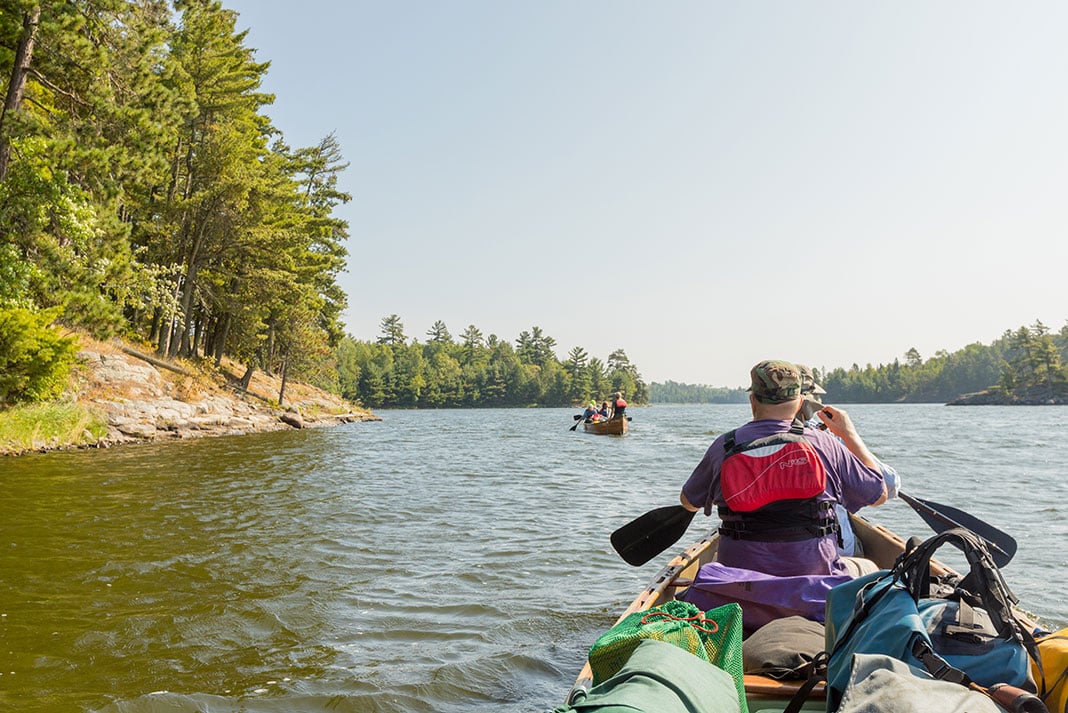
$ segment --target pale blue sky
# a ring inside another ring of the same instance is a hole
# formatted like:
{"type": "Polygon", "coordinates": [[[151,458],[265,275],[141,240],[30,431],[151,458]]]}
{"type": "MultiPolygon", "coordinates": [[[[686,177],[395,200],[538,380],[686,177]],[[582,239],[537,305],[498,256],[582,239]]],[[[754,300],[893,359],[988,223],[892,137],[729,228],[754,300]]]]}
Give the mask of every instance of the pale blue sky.
{"type": "Polygon", "coordinates": [[[1057,2],[779,2],[429,1],[225,0],[261,61],[272,62],[264,88],[278,96],[267,112],[291,145],[310,145],[334,131],[350,164],[342,183],[355,199],[339,212],[350,224],[347,328],[356,339],[375,339],[383,316],[400,314],[408,335],[422,340],[434,320],[442,319],[455,337],[469,324],[510,341],[536,324],[557,340],[561,359],[576,344],[602,359],[622,347],[648,381],[672,380],[726,386],[745,385],[753,362],[782,357],[825,368],[891,361],[913,346],[926,358],[1040,319],[1056,332],[1068,317],[1068,198],[1068,4],[1057,2]]]}

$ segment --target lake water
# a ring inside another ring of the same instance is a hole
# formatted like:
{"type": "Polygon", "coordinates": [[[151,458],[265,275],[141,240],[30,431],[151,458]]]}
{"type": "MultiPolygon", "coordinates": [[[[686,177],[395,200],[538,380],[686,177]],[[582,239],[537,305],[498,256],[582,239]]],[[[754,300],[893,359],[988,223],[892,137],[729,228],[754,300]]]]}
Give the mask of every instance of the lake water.
{"type": "MultiPolygon", "coordinates": [[[[632,432],[623,438],[569,432],[574,411],[557,409],[382,412],[383,421],[309,430],[0,459],[0,710],[112,713],[318,711],[399,712],[487,710],[540,713],[561,703],[594,641],[669,557],[632,569],[616,556],[607,539],[613,529],[655,506],[675,504],[682,483],[714,436],[747,420],[746,405],[630,407],[632,432]]],[[[949,407],[930,405],[857,406],[848,409],[872,450],[901,473],[905,492],[964,509],[1017,537],[1020,549],[1004,574],[1023,604],[1051,627],[1068,626],[1068,602],[1063,585],[1068,546],[1068,408],[949,407]]],[[[931,532],[906,504],[896,500],[867,514],[905,536],[931,532]]],[[[712,524],[699,515],[679,550],[712,524]]]]}

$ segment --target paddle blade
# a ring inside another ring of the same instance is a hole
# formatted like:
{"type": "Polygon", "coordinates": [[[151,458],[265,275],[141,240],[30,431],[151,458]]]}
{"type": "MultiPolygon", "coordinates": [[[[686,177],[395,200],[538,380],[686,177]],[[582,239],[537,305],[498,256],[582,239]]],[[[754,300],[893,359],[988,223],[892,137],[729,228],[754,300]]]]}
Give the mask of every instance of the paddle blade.
{"type": "Polygon", "coordinates": [[[995,564],[1000,568],[1006,566],[1012,559],[1017,550],[1017,542],[1013,537],[969,513],[950,506],[898,493],[900,497],[905,500],[937,534],[953,527],[962,527],[971,531],[986,541],[995,564]]]}
{"type": "Polygon", "coordinates": [[[680,505],[657,508],[644,514],[613,532],[610,539],[613,547],[623,560],[633,566],[641,566],[678,541],[687,530],[695,514],[680,505]]]}

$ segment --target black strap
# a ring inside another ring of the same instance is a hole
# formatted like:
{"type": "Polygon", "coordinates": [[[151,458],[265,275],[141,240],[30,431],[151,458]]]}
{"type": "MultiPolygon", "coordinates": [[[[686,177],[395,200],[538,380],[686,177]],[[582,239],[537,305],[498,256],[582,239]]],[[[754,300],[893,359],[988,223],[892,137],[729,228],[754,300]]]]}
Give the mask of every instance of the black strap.
{"type": "Polygon", "coordinates": [[[723,505],[717,509],[722,522],[718,533],[735,539],[768,542],[792,542],[824,537],[833,534],[840,536],[841,528],[834,509],[834,501],[821,501],[812,498],[801,500],[795,499],[775,502],[751,513],[739,513],[723,505]]]}
{"type": "Polygon", "coordinates": [[[951,528],[930,538],[904,554],[894,565],[893,573],[906,587],[916,602],[930,596],[930,561],[936,549],[949,542],[964,552],[970,566],[970,572],[958,586],[958,595],[973,594],[987,614],[999,636],[1014,638],[1021,644],[1042,675],[1042,665],[1037,643],[1030,629],[1018,619],[1012,607],[1019,601],[1009,588],[991,555],[984,540],[965,528],[951,528]]]}
{"type": "Polygon", "coordinates": [[[827,664],[829,657],[827,652],[823,651],[816,655],[811,663],[812,672],[791,698],[783,713],[798,713],[810,696],[812,690],[820,683],[826,682],[827,664]]]}
{"type": "Polygon", "coordinates": [[[725,458],[737,453],[775,443],[804,442],[808,441],[803,434],[804,428],[803,423],[795,419],[788,431],[775,433],[749,441],[738,443],[736,439],[737,428],[725,434],[724,447],[725,458]]]}
{"type": "Polygon", "coordinates": [[[916,632],[912,637],[908,646],[913,656],[921,662],[927,670],[934,678],[959,684],[966,687],[973,681],[965,672],[952,666],[945,659],[938,655],[920,633],[916,632]]]}
{"type": "Polygon", "coordinates": [[[966,578],[970,591],[980,599],[983,607],[991,617],[992,623],[1000,636],[1007,635],[1011,629],[1019,629],[1011,608],[1019,600],[1009,589],[982,539],[964,528],[951,528],[926,540],[899,559],[894,565],[894,573],[905,585],[915,602],[930,597],[930,562],[936,550],[946,543],[953,544],[964,552],[970,566],[970,571],[966,578]]]}

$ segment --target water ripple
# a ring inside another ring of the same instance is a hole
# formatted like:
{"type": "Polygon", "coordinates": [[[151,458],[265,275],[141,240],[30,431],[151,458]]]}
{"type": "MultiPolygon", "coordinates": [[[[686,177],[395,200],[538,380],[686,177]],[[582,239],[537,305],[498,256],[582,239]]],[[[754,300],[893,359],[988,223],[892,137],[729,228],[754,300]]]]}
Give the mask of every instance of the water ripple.
{"type": "MultiPolygon", "coordinates": [[[[561,703],[591,644],[660,565],[629,568],[611,551],[607,533],[645,511],[676,502],[679,487],[714,437],[746,420],[745,405],[633,408],[632,432],[622,439],[572,432],[569,410],[386,412],[381,423],[10,459],[3,463],[4,498],[0,500],[0,705],[25,711],[90,710],[106,713],[310,711],[542,711],[561,703]]],[[[910,494],[953,505],[1012,533],[1021,545],[1005,576],[1026,606],[1059,627],[1068,623],[1068,602],[1048,595],[1049,581],[1068,565],[1068,483],[1061,471],[1068,445],[1049,434],[1064,432],[1068,410],[886,405],[848,408],[873,451],[898,469],[910,494]]],[[[870,515],[905,536],[930,532],[910,507],[896,500],[870,515]]],[[[698,515],[688,533],[695,539],[711,522],[698,515]]]]}

